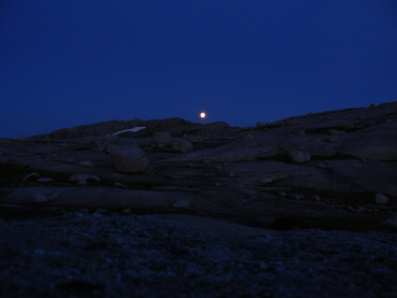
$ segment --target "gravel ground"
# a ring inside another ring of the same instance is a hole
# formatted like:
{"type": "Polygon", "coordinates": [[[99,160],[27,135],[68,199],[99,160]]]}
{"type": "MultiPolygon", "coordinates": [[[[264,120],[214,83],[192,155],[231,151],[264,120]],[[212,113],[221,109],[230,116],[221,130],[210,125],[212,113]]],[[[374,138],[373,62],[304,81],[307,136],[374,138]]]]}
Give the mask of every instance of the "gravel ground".
{"type": "Polygon", "coordinates": [[[52,217],[0,220],[0,297],[251,297],[397,297],[397,235],[392,233],[307,230],[277,231],[257,229],[198,217],[171,215],[137,215],[100,212],[75,212],[52,217]]]}

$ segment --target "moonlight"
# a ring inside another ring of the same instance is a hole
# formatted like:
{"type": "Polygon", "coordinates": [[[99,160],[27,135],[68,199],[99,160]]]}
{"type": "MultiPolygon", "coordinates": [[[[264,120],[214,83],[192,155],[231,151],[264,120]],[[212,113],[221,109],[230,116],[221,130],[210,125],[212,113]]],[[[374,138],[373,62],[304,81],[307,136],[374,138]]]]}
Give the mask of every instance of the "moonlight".
{"type": "Polygon", "coordinates": [[[205,120],[207,117],[207,113],[205,112],[200,112],[199,115],[199,117],[201,120],[205,120]]]}

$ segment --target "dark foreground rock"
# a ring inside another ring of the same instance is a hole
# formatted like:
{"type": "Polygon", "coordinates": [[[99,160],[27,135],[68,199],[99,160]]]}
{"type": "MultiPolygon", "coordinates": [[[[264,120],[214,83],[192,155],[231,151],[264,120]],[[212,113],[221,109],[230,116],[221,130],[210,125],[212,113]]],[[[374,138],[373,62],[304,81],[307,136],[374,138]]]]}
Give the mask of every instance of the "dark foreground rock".
{"type": "Polygon", "coordinates": [[[362,233],[338,231],[305,230],[280,232],[249,227],[196,217],[169,215],[120,215],[103,212],[77,212],[56,217],[0,221],[0,269],[1,287],[0,292],[2,297],[280,297],[397,297],[397,263],[396,234],[373,232],[362,233]]]}
{"type": "Polygon", "coordinates": [[[305,115],[271,123],[259,123],[253,128],[232,127],[224,123],[196,124],[181,119],[116,121],[71,128],[25,139],[0,139],[0,231],[1,235],[0,294],[4,297],[77,297],[81,296],[114,297],[225,297],[392,297],[396,296],[397,167],[397,102],[377,106],[305,115]]]}

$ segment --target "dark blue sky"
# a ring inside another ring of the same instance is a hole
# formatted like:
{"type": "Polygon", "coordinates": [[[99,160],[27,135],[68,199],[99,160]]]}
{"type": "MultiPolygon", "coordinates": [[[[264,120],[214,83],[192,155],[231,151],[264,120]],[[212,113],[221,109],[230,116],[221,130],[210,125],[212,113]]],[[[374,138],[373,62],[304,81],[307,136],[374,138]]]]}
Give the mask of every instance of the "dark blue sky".
{"type": "Polygon", "coordinates": [[[21,136],[79,124],[114,119],[180,117],[195,119],[196,113],[203,108],[208,110],[212,120],[223,120],[240,125],[252,124],[259,120],[271,120],[290,115],[382,102],[397,98],[397,4],[395,0],[209,0],[155,0],[133,1],[70,0],[66,1],[42,0],[0,0],[0,136],[21,136]]]}

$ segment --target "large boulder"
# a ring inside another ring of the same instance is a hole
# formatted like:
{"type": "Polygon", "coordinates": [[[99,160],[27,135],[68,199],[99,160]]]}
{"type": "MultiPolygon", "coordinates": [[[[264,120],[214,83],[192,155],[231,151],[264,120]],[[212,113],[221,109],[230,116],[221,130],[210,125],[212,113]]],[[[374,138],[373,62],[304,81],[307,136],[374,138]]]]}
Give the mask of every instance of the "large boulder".
{"type": "Polygon", "coordinates": [[[141,173],[146,171],[149,165],[149,161],[145,154],[143,150],[136,145],[128,145],[130,146],[112,144],[107,147],[107,150],[111,157],[112,162],[113,166],[118,172],[125,173],[131,173],[129,174],[137,173],[141,173]]]}

